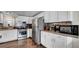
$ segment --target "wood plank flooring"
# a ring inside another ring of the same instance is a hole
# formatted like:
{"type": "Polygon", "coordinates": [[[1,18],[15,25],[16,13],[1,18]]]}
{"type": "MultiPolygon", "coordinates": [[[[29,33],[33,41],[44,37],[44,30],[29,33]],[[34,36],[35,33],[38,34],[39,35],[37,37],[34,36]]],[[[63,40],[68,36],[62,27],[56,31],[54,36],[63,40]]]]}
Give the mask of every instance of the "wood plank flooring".
{"type": "Polygon", "coordinates": [[[39,45],[39,46],[32,41],[32,39],[25,39],[23,40],[15,41],[3,43],[0,44],[0,48],[45,48],[43,46],[39,45]]]}

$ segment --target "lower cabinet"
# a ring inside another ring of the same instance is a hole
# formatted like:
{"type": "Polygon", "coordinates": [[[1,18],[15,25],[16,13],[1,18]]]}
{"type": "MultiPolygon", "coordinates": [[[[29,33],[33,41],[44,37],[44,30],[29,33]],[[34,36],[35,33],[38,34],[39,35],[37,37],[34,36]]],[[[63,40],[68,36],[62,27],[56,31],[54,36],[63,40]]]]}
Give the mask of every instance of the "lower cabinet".
{"type": "Polygon", "coordinates": [[[48,48],[71,48],[72,46],[72,38],[70,37],[68,37],[60,35],[54,34],[49,32],[41,31],[41,44],[48,48]]]}
{"type": "Polygon", "coordinates": [[[1,35],[0,42],[1,43],[10,41],[17,40],[17,30],[15,29],[13,30],[6,30],[0,31],[0,37],[1,35]]]}
{"type": "Polygon", "coordinates": [[[5,42],[6,42],[6,32],[4,31],[0,31],[0,37],[1,35],[0,39],[0,43],[5,42]]]}
{"type": "Polygon", "coordinates": [[[45,38],[46,47],[51,48],[55,47],[54,46],[54,41],[51,33],[47,33],[49,34],[45,33],[46,40],[45,38]]]}
{"type": "Polygon", "coordinates": [[[73,38],[72,45],[73,48],[79,48],[79,38],[77,39],[78,38],[73,38]]]}
{"type": "Polygon", "coordinates": [[[18,40],[17,39],[17,29],[13,30],[6,30],[6,41],[18,40]]]}
{"type": "Polygon", "coordinates": [[[66,48],[66,37],[61,36],[57,36],[55,39],[55,48],[66,48]]]}

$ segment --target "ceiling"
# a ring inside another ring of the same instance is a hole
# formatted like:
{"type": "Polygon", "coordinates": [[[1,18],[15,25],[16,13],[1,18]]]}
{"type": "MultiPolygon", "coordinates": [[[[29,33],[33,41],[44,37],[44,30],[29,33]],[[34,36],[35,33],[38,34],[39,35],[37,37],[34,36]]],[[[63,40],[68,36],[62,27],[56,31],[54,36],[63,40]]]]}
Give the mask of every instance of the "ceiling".
{"type": "Polygon", "coordinates": [[[32,17],[44,11],[0,11],[0,12],[7,13],[7,14],[10,13],[11,15],[11,13],[19,16],[23,16],[32,17]]]}
{"type": "Polygon", "coordinates": [[[43,11],[9,11],[15,13],[16,15],[23,16],[31,17],[36,15],[42,12],[43,11]]]}

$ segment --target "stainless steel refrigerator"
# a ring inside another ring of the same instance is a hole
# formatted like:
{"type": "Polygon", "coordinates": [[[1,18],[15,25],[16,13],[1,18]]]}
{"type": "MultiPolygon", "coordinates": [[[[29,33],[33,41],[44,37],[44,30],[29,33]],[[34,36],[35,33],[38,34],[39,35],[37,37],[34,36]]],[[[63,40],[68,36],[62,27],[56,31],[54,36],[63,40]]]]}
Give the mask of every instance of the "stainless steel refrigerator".
{"type": "Polygon", "coordinates": [[[32,37],[33,41],[39,45],[41,42],[41,31],[44,30],[44,17],[41,17],[37,19],[33,19],[32,22],[32,37]]]}

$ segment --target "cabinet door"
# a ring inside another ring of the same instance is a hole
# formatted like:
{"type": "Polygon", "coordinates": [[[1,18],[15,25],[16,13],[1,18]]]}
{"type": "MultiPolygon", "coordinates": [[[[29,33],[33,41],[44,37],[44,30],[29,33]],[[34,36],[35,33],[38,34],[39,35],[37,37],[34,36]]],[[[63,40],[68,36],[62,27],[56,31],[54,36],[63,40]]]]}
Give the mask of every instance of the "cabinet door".
{"type": "Polygon", "coordinates": [[[57,15],[57,11],[50,11],[50,18],[49,22],[58,22],[57,15]]]}
{"type": "Polygon", "coordinates": [[[45,23],[49,23],[50,19],[50,11],[46,11],[45,13],[44,11],[44,17],[45,23]]]}
{"type": "Polygon", "coordinates": [[[66,41],[67,39],[67,43],[65,44],[67,44],[67,48],[72,48],[72,39],[73,41],[72,37],[67,37],[66,41]]]}
{"type": "Polygon", "coordinates": [[[46,33],[42,31],[41,32],[41,44],[46,47],[46,34],[45,36],[46,33]]]}
{"type": "Polygon", "coordinates": [[[56,38],[52,37],[51,42],[51,47],[54,48],[55,46],[55,39],[56,38]]]}
{"type": "Polygon", "coordinates": [[[0,43],[6,42],[6,32],[4,31],[0,31],[0,34],[1,38],[0,39],[0,43]]]}
{"type": "Polygon", "coordinates": [[[53,33],[48,33],[47,31],[46,36],[46,47],[50,48],[54,48],[54,38],[52,34],[53,33]]]}
{"type": "Polygon", "coordinates": [[[66,11],[58,11],[58,20],[61,21],[68,21],[68,12],[66,11]]]}
{"type": "Polygon", "coordinates": [[[17,30],[6,30],[6,41],[18,40],[17,39],[17,30]]]}
{"type": "Polygon", "coordinates": [[[0,23],[3,23],[3,15],[4,14],[0,13],[0,23]]]}
{"type": "Polygon", "coordinates": [[[62,36],[57,36],[55,40],[55,48],[66,48],[66,38],[62,36]]]}
{"type": "Polygon", "coordinates": [[[32,21],[33,17],[29,17],[28,20],[28,24],[32,24],[32,21]]]}
{"type": "Polygon", "coordinates": [[[77,38],[73,38],[72,45],[73,48],[79,48],[79,39],[77,38]]]}

